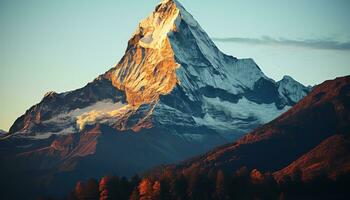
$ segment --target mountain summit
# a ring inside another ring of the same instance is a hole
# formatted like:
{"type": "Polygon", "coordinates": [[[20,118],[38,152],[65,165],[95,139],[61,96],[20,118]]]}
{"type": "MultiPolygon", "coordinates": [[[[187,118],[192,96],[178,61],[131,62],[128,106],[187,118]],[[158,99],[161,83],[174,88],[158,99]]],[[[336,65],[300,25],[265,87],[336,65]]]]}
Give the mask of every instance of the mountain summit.
{"type": "Polygon", "coordinates": [[[293,105],[309,92],[308,88],[291,79],[284,79],[277,83],[265,76],[255,62],[251,59],[238,59],[224,54],[219,50],[200,26],[178,1],[170,0],[161,2],[149,17],[140,22],[138,28],[129,41],[125,54],[117,66],[111,69],[83,88],[75,91],[59,94],[51,92],[44,96],[43,101],[30,109],[14,123],[9,133],[25,133],[23,135],[47,137],[51,135],[46,133],[78,132],[83,130],[86,125],[105,124],[119,131],[132,130],[136,132],[159,125],[173,125],[177,123],[182,126],[186,125],[195,126],[204,126],[224,134],[220,135],[230,140],[239,136],[254,128],[271,120],[293,105]]]}
{"type": "MultiPolygon", "coordinates": [[[[92,176],[100,176],[108,173],[128,176],[141,172],[157,165],[179,161],[204,152],[216,146],[233,140],[261,125],[270,121],[288,109],[308,93],[309,89],[293,80],[277,83],[266,76],[252,59],[239,59],[226,55],[220,51],[192,16],[177,0],[167,0],[160,3],[149,17],[140,22],[135,32],[129,41],[125,54],[117,65],[82,88],[77,90],[58,94],[54,92],[47,93],[40,103],[32,107],[16,120],[9,132],[10,137],[0,143],[7,155],[0,159],[18,176],[30,176],[31,172],[40,172],[41,178],[51,176],[48,185],[60,184],[62,180],[73,183],[77,180],[92,176]],[[20,163],[26,168],[13,168],[13,162],[20,163]]],[[[28,177],[28,181],[34,178],[28,177]]]]}

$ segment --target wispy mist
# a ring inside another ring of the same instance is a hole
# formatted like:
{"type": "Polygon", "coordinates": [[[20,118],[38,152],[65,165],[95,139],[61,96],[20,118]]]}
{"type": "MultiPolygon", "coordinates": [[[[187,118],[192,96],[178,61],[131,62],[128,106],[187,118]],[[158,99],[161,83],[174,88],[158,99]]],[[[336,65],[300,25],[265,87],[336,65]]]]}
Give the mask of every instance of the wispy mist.
{"type": "Polygon", "coordinates": [[[348,42],[339,42],[334,40],[320,39],[315,40],[313,39],[298,40],[286,39],[282,38],[276,39],[271,37],[265,36],[266,37],[258,38],[248,38],[236,37],[216,38],[212,38],[213,40],[218,42],[235,43],[243,43],[255,45],[268,45],[289,46],[302,47],[306,48],[317,49],[334,50],[349,51],[350,49],[350,41],[348,42]]]}

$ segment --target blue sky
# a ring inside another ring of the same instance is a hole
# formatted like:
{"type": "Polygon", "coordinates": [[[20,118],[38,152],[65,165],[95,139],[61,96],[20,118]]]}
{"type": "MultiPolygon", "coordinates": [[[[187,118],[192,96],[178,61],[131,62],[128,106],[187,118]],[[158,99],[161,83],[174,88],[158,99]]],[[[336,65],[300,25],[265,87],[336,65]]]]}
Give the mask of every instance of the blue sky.
{"type": "MultiPolygon", "coordinates": [[[[63,92],[81,87],[116,64],[124,53],[128,40],[136,28],[139,21],[154,10],[158,0],[130,0],[126,1],[116,0],[62,0],[58,1],[38,0],[0,0],[0,128],[7,130],[16,118],[22,114],[31,106],[40,101],[44,94],[48,91],[63,92]]],[[[180,0],[185,7],[192,14],[211,37],[221,38],[215,42],[223,52],[240,58],[247,57],[252,57],[269,77],[279,81],[285,73],[307,85],[314,85],[333,78],[350,74],[350,51],[349,47],[350,35],[350,1],[346,0],[240,0],[218,0],[214,1],[192,0],[180,0]]]]}

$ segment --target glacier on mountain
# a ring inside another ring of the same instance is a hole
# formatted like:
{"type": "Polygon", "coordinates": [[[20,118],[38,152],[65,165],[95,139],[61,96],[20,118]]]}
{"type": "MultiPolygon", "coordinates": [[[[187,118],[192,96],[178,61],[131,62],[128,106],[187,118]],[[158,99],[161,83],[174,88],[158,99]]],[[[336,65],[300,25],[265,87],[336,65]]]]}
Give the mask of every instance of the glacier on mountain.
{"type": "Polygon", "coordinates": [[[206,113],[203,118],[194,117],[197,123],[210,127],[216,130],[221,130],[227,133],[227,130],[231,130],[236,132],[236,137],[244,134],[246,130],[251,128],[260,124],[264,124],[272,120],[282,112],[284,112],[291,108],[290,106],[286,106],[281,110],[277,109],[274,103],[270,104],[258,104],[254,102],[250,101],[245,98],[240,99],[237,103],[232,103],[228,101],[222,101],[219,97],[214,98],[210,98],[204,97],[205,106],[206,113]],[[229,118],[230,120],[226,119],[229,118]]]}

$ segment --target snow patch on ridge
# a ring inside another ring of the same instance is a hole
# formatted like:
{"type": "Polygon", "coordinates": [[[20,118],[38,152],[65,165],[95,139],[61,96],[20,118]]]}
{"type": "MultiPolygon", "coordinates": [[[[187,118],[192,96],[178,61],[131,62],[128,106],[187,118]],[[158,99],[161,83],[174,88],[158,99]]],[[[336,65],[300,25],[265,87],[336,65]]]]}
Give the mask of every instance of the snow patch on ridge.
{"type": "Polygon", "coordinates": [[[85,126],[87,124],[94,124],[105,119],[113,118],[114,117],[119,116],[125,112],[129,106],[120,102],[114,103],[107,101],[108,102],[104,101],[105,102],[99,102],[91,106],[86,108],[82,111],[77,111],[82,114],[76,116],[76,120],[77,126],[81,131],[85,126]]]}
{"type": "Polygon", "coordinates": [[[75,133],[76,131],[75,127],[71,126],[68,127],[58,132],[49,132],[38,134],[32,136],[28,136],[27,138],[36,139],[38,140],[47,139],[53,135],[68,135],[72,133],[75,133]]]}
{"type": "Polygon", "coordinates": [[[96,123],[103,119],[108,118],[119,115],[122,111],[127,105],[120,102],[116,102],[116,103],[111,100],[103,100],[82,109],[76,109],[69,112],[58,115],[53,118],[41,122],[43,126],[51,127],[52,126],[61,128],[57,132],[53,131],[41,133],[37,133],[34,135],[27,135],[22,135],[29,138],[38,139],[46,139],[53,135],[66,135],[72,133],[78,132],[78,130],[82,130],[86,124],[91,124],[96,123]]]}

